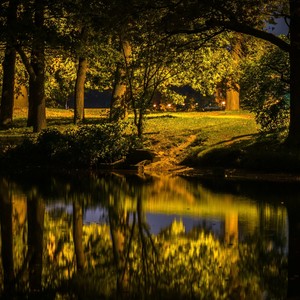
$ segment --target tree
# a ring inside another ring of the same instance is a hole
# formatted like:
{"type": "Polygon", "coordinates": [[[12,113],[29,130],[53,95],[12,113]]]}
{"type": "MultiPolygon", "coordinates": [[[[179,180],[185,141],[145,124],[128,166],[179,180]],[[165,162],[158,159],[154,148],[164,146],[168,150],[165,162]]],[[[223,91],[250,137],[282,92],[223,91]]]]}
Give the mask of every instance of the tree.
{"type": "Polygon", "coordinates": [[[79,57],[78,62],[77,71],[77,75],[75,85],[74,109],[74,124],[76,124],[79,122],[83,121],[84,117],[84,94],[85,90],[84,88],[86,77],[88,62],[86,57],[79,57]]]}
{"type": "Polygon", "coordinates": [[[240,83],[241,87],[241,99],[243,107],[255,113],[256,121],[261,126],[261,130],[266,131],[282,131],[288,128],[289,120],[289,82],[290,74],[288,53],[273,45],[264,41],[258,42],[257,39],[250,38],[248,42],[248,58],[241,62],[243,76],[242,74],[240,83]]]}
{"type": "MultiPolygon", "coordinates": [[[[3,64],[3,71],[2,94],[0,110],[0,126],[11,126],[13,119],[13,112],[15,89],[15,77],[16,55],[16,51],[14,47],[14,41],[11,35],[9,33],[6,37],[6,46],[4,59],[3,64]]],[[[13,29],[17,19],[18,0],[10,0],[8,5],[7,12],[7,28],[13,31],[13,29]]]]}
{"type": "Polygon", "coordinates": [[[27,126],[33,126],[33,131],[38,132],[46,127],[46,115],[45,92],[45,3],[41,0],[35,0],[35,1],[24,6],[24,14],[19,24],[19,28],[22,24],[26,29],[32,27],[32,30],[23,32],[20,30],[17,34],[17,38],[23,35],[26,37],[22,40],[20,39],[15,39],[14,47],[18,52],[29,75],[29,105],[27,126]],[[30,58],[29,60],[25,46],[29,40],[30,54],[30,58]],[[29,34],[32,38],[27,38],[29,34]]]}
{"type": "Polygon", "coordinates": [[[110,111],[110,121],[117,121],[121,119],[126,119],[128,112],[128,101],[127,97],[128,93],[128,86],[126,78],[129,78],[125,75],[129,70],[132,58],[132,50],[131,43],[123,37],[121,36],[119,41],[120,45],[120,53],[122,58],[121,61],[116,63],[116,69],[115,74],[113,91],[112,95],[110,111]]]}
{"type": "Polygon", "coordinates": [[[138,132],[138,136],[142,137],[145,115],[147,110],[151,109],[154,97],[159,94],[170,103],[177,104],[183,103],[184,98],[176,87],[180,87],[188,85],[205,95],[213,95],[217,84],[224,76],[229,76],[230,63],[233,59],[229,51],[225,48],[228,38],[224,36],[213,39],[213,35],[210,40],[199,40],[196,36],[190,37],[184,36],[170,36],[164,32],[157,29],[160,25],[162,21],[161,16],[156,10],[146,9],[143,10],[139,7],[133,7],[132,10],[136,9],[140,12],[137,17],[133,12],[134,20],[126,24],[119,39],[121,46],[123,57],[119,62],[116,76],[117,80],[115,86],[112,104],[112,111],[118,112],[123,115],[124,104],[132,109],[134,113],[134,123],[138,132]]]}
{"type": "MultiPolygon", "coordinates": [[[[227,83],[226,94],[226,110],[239,110],[240,106],[240,89],[239,85],[233,77],[231,75],[231,77],[227,83]]],[[[232,60],[233,68],[236,73],[239,68],[239,63],[241,54],[242,40],[241,36],[238,35],[235,40],[232,46],[231,52],[232,56],[232,60]]]]}
{"type": "Polygon", "coordinates": [[[257,38],[265,40],[277,46],[283,50],[289,53],[290,67],[291,74],[290,79],[290,116],[289,131],[286,140],[287,145],[296,146],[300,145],[300,87],[299,83],[300,73],[300,2],[296,0],[274,0],[264,1],[258,0],[254,2],[242,1],[205,1],[197,2],[186,0],[172,5],[171,13],[167,14],[166,20],[171,20],[167,30],[174,33],[195,34],[195,33],[203,35],[212,30],[216,33],[226,31],[232,31],[253,36],[257,38]],[[281,17],[288,19],[290,43],[273,34],[265,30],[266,21],[276,23],[275,19],[281,17]],[[175,23],[176,18],[180,22],[175,23]],[[180,14],[181,18],[177,18],[180,14]]]}
{"type": "Polygon", "coordinates": [[[290,61],[290,117],[289,134],[287,139],[287,143],[293,145],[299,145],[300,143],[300,85],[299,83],[300,79],[300,1],[296,0],[289,0],[290,8],[290,50],[289,48],[290,61]]]}
{"type": "MultiPolygon", "coordinates": [[[[46,127],[46,114],[45,91],[45,48],[44,41],[41,35],[34,35],[33,40],[31,51],[31,66],[34,73],[30,73],[29,88],[29,109],[31,106],[32,110],[28,109],[31,114],[28,118],[29,125],[33,126],[33,132],[39,132],[46,127]]],[[[34,24],[36,28],[43,28],[44,24],[44,13],[45,8],[44,4],[42,0],[36,0],[35,3],[34,24]]]]}
{"type": "Polygon", "coordinates": [[[4,291],[8,298],[13,290],[13,286],[15,278],[14,270],[13,239],[13,205],[9,189],[9,184],[3,177],[0,181],[1,194],[0,195],[0,207],[1,211],[0,215],[1,233],[1,254],[4,259],[2,259],[4,283],[4,291]]]}
{"type": "Polygon", "coordinates": [[[43,245],[44,227],[45,205],[43,200],[40,195],[32,195],[32,198],[28,200],[27,204],[28,226],[28,251],[30,255],[29,264],[29,284],[30,290],[34,292],[41,291],[42,285],[43,256],[43,245]]]}

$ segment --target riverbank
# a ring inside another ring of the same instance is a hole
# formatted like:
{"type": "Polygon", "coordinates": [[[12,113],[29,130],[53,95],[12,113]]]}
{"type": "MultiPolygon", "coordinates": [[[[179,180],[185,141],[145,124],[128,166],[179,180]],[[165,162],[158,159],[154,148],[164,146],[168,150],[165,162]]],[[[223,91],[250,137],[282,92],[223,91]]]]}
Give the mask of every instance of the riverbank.
{"type": "Polygon", "coordinates": [[[161,126],[162,117],[156,116],[148,121],[149,128],[153,127],[156,120],[157,134],[149,133],[150,149],[157,152],[159,160],[145,166],[145,172],[160,174],[160,173],[179,174],[183,176],[195,176],[203,178],[222,178],[226,180],[285,181],[298,182],[300,177],[300,152],[296,149],[287,148],[284,143],[285,133],[278,133],[268,134],[260,132],[252,114],[245,112],[215,112],[203,114],[185,114],[171,115],[161,126]],[[166,131],[162,133],[165,125],[166,131]]]}
{"type": "MultiPolygon", "coordinates": [[[[156,154],[155,159],[151,163],[143,165],[144,172],[154,174],[179,174],[183,176],[214,177],[229,180],[242,179],[240,180],[299,181],[300,173],[300,156],[297,149],[288,149],[283,145],[284,134],[260,134],[259,129],[252,114],[248,112],[231,112],[222,111],[218,112],[168,112],[152,113],[147,116],[144,130],[143,147],[156,154]]],[[[15,116],[15,127],[8,130],[0,130],[0,137],[1,149],[4,150],[21,142],[24,138],[33,136],[31,129],[26,127],[26,110],[18,111],[15,116]]],[[[72,111],[60,109],[47,109],[48,128],[62,130],[75,128],[72,122],[72,111]]],[[[102,110],[85,110],[86,124],[96,124],[108,114],[102,110]]],[[[133,119],[129,116],[129,122],[133,119]]]]}

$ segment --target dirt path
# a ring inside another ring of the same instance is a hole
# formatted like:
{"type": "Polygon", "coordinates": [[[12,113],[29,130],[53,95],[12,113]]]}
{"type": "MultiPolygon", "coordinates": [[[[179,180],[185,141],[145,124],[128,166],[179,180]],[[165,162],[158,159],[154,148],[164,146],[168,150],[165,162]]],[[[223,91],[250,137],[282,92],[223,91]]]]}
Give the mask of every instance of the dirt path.
{"type": "Polygon", "coordinates": [[[145,166],[145,172],[164,173],[177,173],[185,171],[191,169],[187,167],[179,165],[179,164],[182,159],[182,154],[186,148],[194,142],[196,138],[196,135],[190,135],[184,142],[163,152],[163,151],[159,152],[157,156],[158,160],[150,164],[145,166]]]}

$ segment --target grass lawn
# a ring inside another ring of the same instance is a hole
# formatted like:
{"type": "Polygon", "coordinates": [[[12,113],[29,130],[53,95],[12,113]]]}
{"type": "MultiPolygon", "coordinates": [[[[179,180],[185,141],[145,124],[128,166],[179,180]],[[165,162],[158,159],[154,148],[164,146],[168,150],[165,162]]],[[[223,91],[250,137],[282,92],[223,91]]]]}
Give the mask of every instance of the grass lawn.
{"type": "MultiPolygon", "coordinates": [[[[230,140],[239,136],[253,134],[257,133],[257,127],[252,114],[245,112],[227,112],[221,111],[219,112],[174,112],[152,113],[147,115],[144,129],[145,137],[145,146],[160,151],[174,147],[183,142],[190,136],[195,136],[195,143],[204,141],[207,146],[230,140]]],[[[17,139],[32,135],[32,128],[26,127],[27,109],[17,109],[14,115],[14,127],[8,130],[0,130],[0,141],[17,139]]],[[[50,128],[56,127],[62,130],[74,127],[72,122],[73,118],[73,111],[64,109],[50,109],[46,110],[47,122],[47,127],[50,128]]],[[[88,123],[96,123],[98,119],[106,117],[108,113],[106,110],[96,109],[85,109],[85,117],[88,123]]],[[[132,120],[132,115],[128,117],[132,120]]]]}
{"type": "Polygon", "coordinates": [[[145,137],[150,139],[152,141],[152,145],[159,144],[162,149],[178,145],[190,136],[195,136],[194,146],[197,146],[197,141],[203,146],[210,146],[242,136],[256,134],[258,131],[258,127],[255,122],[253,115],[246,112],[227,112],[222,111],[218,112],[190,112],[170,113],[152,114],[148,115],[145,128],[145,137]]]}

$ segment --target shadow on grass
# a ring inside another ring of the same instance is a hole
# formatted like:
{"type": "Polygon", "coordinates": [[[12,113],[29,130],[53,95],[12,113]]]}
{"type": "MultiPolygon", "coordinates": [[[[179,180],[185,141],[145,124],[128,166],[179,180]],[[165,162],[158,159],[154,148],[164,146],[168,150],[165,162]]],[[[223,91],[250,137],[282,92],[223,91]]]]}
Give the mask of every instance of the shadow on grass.
{"type": "Polygon", "coordinates": [[[290,148],[284,144],[282,140],[275,135],[268,135],[256,134],[254,135],[245,135],[233,138],[227,141],[223,141],[208,148],[200,148],[192,149],[185,159],[182,162],[183,165],[191,166],[197,168],[218,168],[241,169],[265,172],[277,172],[300,173],[300,149],[290,148]]]}

